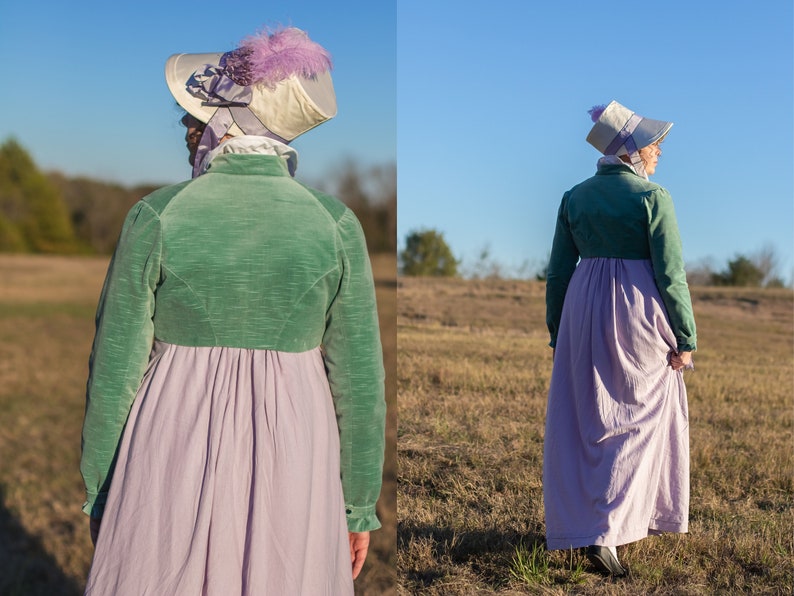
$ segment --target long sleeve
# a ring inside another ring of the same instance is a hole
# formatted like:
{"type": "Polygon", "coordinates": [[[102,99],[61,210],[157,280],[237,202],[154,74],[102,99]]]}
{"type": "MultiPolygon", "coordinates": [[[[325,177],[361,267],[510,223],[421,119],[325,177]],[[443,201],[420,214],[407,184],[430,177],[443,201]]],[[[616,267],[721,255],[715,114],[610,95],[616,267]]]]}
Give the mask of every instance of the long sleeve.
{"type": "Polygon", "coordinates": [[[81,470],[85,483],[87,499],[82,509],[93,517],[101,517],[112,475],[118,445],[133,401],[146,368],[153,342],[154,291],[160,275],[161,239],[159,218],[146,203],[140,202],[131,209],[125,221],[115,253],[111,261],[100,298],[96,318],[96,333],[89,362],[85,418],[83,423],[81,470]]]}
{"type": "Polygon", "coordinates": [[[343,272],[338,292],[328,310],[326,330],[323,339],[324,356],[340,434],[341,474],[349,531],[365,531],[380,528],[376,513],[376,504],[381,488],[385,438],[385,411],[384,372],[373,279],[364,237],[358,219],[348,210],[338,221],[339,238],[343,272]]]}
{"type": "Polygon", "coordinates": [[[558,213],[556,226],[546,278],[546,320],[551,339],[549,346],[555,347],[561,319],[564,300],[568,285],[573,274],[580,256],[571,232],[566,213],[566,208],[568,192],[563,197],[558,213]]]}
{"type": "Polygon", "coordinates": [[[668,313],[671,325],[677,341],[677,350],[682,351],[691,351],[696,349],[696,329],[689,290],[682,255],[682,247],[672,199],[666,190],[659,188],[645,200],[648,218],[648,238],[655,280],[668,313]]]}

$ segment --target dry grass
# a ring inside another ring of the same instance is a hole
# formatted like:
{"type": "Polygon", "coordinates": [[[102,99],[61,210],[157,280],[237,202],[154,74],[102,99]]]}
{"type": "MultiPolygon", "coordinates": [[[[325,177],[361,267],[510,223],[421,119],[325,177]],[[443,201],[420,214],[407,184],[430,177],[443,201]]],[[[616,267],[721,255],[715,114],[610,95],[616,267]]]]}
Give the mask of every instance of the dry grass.
{"type": "MultiPolygon", "coordinates": [[[[108,260],[101,258],[73,258],[0,255],[0,478],[0,594],[7,596],[69,596],[81,594],[92,553],[86,518],[80,510],[84,494],[78,467],[87,360],[93,335],[93,316],[108,260]]],[[[370,557],[357,585],[357,594],[390,594],[395,592],[396,483],[394,441],[396,435],[395,372],[396,352],[395,329],[395,258],[377,255],[373,260],[378,296],[387,374],[387,399],[389,407],[389,440],[382,498],[378,509],[384,528],[374,533],[370,557]]]]}
{"type": "Polygon", "coordinates": [[[692,497],[689,534],[651,538],[620,548],[621,558],[631,567],[632,577],[617,582],[598,576],[578,553],[545,552],[541,481],[543,425],[551,363],[544,313],[544,285],[534,282],[404,279],[398,285],[398,384],[399,406],[398,455],[398,574],[401,593],[434,595],[505,594],[792,594],[794,531],[792,516],[792,398],[794,386],[794,296],[790,290],[693,289],[701,349],[696,356],[696,370],[686,374],[690,406],[692,465],[692,497]]]}

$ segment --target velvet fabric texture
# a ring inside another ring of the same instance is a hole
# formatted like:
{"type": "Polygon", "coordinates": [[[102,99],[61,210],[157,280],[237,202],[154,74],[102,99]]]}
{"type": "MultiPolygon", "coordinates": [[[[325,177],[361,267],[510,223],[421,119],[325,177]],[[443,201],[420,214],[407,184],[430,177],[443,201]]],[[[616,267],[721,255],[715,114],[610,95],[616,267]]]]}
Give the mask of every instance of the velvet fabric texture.
{"type": "Polygon", "coordinates": [[[98,308],[96,334],[90,361],[81,468],[88,496],[83,510],[96,518],[102,515],[124,426],[147,367],[154,340],[186,347],[220,347],[300,353],[321,347],[339,430],[341,475],[349,531],[365,531],[380,527],[374,509],[380,490],[383,458],[385,409],[382,356],[372,274],[361,226],[351,211],[336,199],[305,187],[290,177],[285,160],[273,155],[217,155],[204,176],[158,190],[139,202],[129,213],[108,272],[98,308]]]}
{"type": "Polygon", "coordinates": [[[696,350],[696,330],[684,265],[680,235],[671,196],[664,188],[639,176],[627,165],[601,165],[596,174],[564,194],[559,209],[551,255],[547,273],[547,323],[551,337],[550,346],[555,346],[568,284],[580,258],[604,257],[651,261],[655,281],[670,319],[678,350],[696,350]]]}

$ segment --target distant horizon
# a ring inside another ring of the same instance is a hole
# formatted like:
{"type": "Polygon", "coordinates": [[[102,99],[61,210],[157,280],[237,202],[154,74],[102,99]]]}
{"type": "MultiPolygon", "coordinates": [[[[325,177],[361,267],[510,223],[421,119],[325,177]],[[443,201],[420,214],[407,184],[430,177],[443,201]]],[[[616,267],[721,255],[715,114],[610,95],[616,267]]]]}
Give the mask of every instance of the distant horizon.
{"type": "MultiPolygon", "coordinates": [[[[10,141],[16,141],[30,156],[34,163],[40,171],[46,174],[59,174],[71,179],[86,179],[110,185],[117,185],[127,189],[132,189],[142,187],[153,187],[158,188],[181,182],[188,179],[189,177],[177,180],[169,181],[146,181],[144,180],[126,183],[122,181],[97,177],[93,175],[77,172],[68,172],[56,167],[50,168],[45,168],[41,166],[35,156],[29,148],[14,135],[10,135],[0,140],[0,146],[10,141]]],[[[394,160],[381,163],[359,164],[368,167],[382,167],[393,166],[396,162],[394,160]]],[[[309,183],[307,179],[302,177],[299,170],[295,176],[304,182],[309,183]]],[[[324,177],[320,182],[329,178],[324,177]]],[[[187,152],[184,157],[187,159],[187,152]]],[[[334,166],[329,164],[329,168],[334,166]]],[[[359,163],[353,160],[353,163],[359,163]]]]}
{"type": "MultiPolygon", "coordinates": [[[[488,272],[498,270],[502,279],[530,280],[540,274],[549,260],[527,258],[517,265],[500,261],[491,254],[490,247],[487,243],[480,250],[476,259],[465,259],[457,254],[454,246],[450,245],[453,255],[459,262],[459,276],[465,278],[483,278],[488,276],[488,272]]],[[[114,180],[106,180],[89,175],[70,173],[55,169],[45,170],[39,166],[35,156],[16,138],[12,135],[0,141],[0,146],[15,140],[30,156],[37,168],[46,175],[52,174],[63,176],[68,179],[84,179],[111,186],[118,186],[126,190],[143,189],[156,189],[176,182],[140,182],[128,184],[114,180]]],[[[775,257],[780,257],[774,248],[766,246],[749,253],[736,252],[722,263],[718,263],[716,257],[708,256],[686,263],[687,274],[692,274],[696,271],[705,267],[715,274],[724,272],[731,262],[739,257],[754,258],[759,252],[771,249],[775,257]]],[[[785,271],[780,271],[777,265],[774,275],[782,281],[787,288],[794,288],[794,272],[790,272],[787,277],[785,271]]],[[[404,247],[404,239],[398,236],[396,240],[398,247],[395,257],[399,260],[399,253],[404,247]]],[[[417,230],[426,229],[436,229],[431,226],[420,226],[417,230]]],[[[407,230],[407,234],[414,230],[407,230]]]]}
{"type": "MultiPolygon", "coordinates": [[[[538,260],[532,263],[527,259],[517,267],[501,262],[492,256],[488,247],[483,247],[477,260],[472,262],[462,260],[455,253],[454,247],[449,246],[458,262],[458,277],[470,279],[485,279],[497,272],[497,278],[504,279],[532,280],[542,273],[547,261],[543,262],[538,260]]],[[[37,163],[36,158],[20,141],[12,136],[0,141],[2,146],[9,142],[15,142],[28,153],[34,164],[43,174],[62,176],[68,180],[88,180],[95,183],[111,186],[117,186],[127,191],[140,190],[154,190],[171,183],[141,182],[131,185],[126,185],[120,182],[111,180],[104,180],[84,175],[67,173],[57,170],[45,170],[40,168],[37,163]]],[[[724,272],[729,265],[730,261],[743,256],[752,260],[755,255],[751,254],[744,254],[737,252],[735,256],[729,259],[722,265],[701,262],[687,263],[687,271],[690,275],[707,265],[711,273],[718,274],[724,272]]],[[[792,288],[794,284],[792,278],[786,279],[783,272],[776,271],[775,275],[782,280],[787,288],[792,288]]],[[[397,260],[399,276],[399,254],[401,250],[400,245],[404,243],[400,238],[396,238],[398,249],[394,255],[397,260]]]]}

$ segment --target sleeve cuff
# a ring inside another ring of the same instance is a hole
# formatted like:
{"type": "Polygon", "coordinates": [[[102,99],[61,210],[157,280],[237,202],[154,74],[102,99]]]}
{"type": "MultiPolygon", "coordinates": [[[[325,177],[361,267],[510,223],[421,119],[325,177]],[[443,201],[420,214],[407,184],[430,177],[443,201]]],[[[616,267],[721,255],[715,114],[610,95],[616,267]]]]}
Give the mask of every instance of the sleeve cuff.
{"type": "Polygon", "coordinates": [[[107,498],[107,493],[101,493],[97,495],[87,495],[87,499],[84,503],[82,509],[83,512],[93,518],[102,518],[107,498]]]}
{"type": "Polygon", "coordinates": [[[355,507],[347,504],[345,509],[347,520],[348,531],[353,532],[362,532],[376,530],[380,528],[381,524],[377,517],[375,505],[364,507],[355,507]]]}

